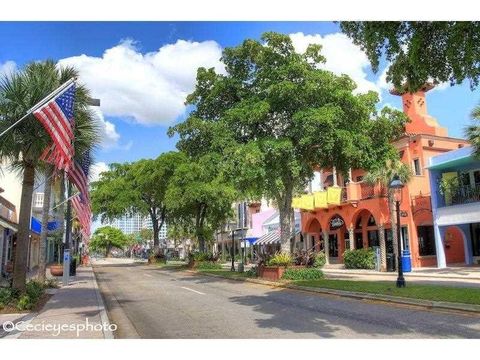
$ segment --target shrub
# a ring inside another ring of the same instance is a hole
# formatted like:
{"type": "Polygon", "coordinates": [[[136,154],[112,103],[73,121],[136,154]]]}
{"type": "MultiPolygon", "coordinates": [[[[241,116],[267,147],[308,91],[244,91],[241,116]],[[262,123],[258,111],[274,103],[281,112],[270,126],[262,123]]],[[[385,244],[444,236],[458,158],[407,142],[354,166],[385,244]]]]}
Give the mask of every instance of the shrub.
{"type": "Polygon", "coordinates": [[[278,252],[272,257],[271,257],[267,264],[269,265],[267,266],[288,266],[292,264],[293,260],[291,255],[285,252],[278,252]]]}
{"type": "Polygon", "coordinates": [[[315,254],[313,263],[313,267],[318,268],[323,268],[326,262],[326,257],[324,252],[323,251],[315,254]]]}
{"type": "Polygon", "coordinates": [[[215,262],[218,260],[218,255],[216,254],[205,252],[194,252],[189,254],[189,260],[192,261],[200,262],[204,261],[215,262]]]}
{"type": "Polygon", "coordinates": [[[196,264],[196,268],[202,270],[218,269],[222,269],[222,266],[219,264],[214,262],[208,261],[201,261],[196,264]]]}
{"type": "Polygon", "coordinates": [[[357,249],[355,250],[346,250],[344,253],[344,262],[345,268],[350,269],[375,269],[375,257],[376,259],[375,252],[371,249],[357,249]]]}
{"type": "Polygon", "coordinates": [[[25,294],[24,293],[19,299],[16,306],[18,310],[22,310],[21,311],[25,310],[29,310],[33,308],[35,302],[33,301],[32,300],[29,295],[25,294]]]}
{"type": "Polygon", "coordinates": [[[257,271],[257,267],[253,267],[251,268],[245,272],[245,275],[248,277],[257,277],[258,275],[257,271]]]}
{"type": "Polygon", "coordinates": [[[6,306],[12,303],[16,300],[17,296],[17,295],[13,289],[9,288],[0,288],[0,309],[2,309],[6,306]]]}
{"type": "Polygon", "coordinates": [[[294,261],[295,265],[313,266],[313,265],[315,258],[315,254],[313,251],[305,250],[297,250],[294,255],[294,261]]]}
{"type": "Polygon", "coordinates": [[[44,292],[44,286],[41,282],[34,280],[30,281],[26,284],[26,295],[29,297],[34,305],[43,294],[44,292]]]}
{"type": "Polygon", "coordinates": [[[281,279],[290,280],[315,280],[320,279],[323,277],[323,273],[320,269],[314,268],[287,268],[283,274],[281,279]]]}

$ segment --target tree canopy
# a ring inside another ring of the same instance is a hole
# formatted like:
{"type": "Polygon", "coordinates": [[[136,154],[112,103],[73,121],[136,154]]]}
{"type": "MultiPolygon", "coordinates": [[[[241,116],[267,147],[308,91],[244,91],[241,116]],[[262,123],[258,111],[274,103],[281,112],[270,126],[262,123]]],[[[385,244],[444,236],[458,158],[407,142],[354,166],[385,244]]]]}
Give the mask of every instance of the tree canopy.
{"type": "Polygon", "coordinates": [[[419,89],[428,81],[436,83],[448,82],[452,85],[468,80],[472,89],[477,87],[480,79],[480,22],[454,21],[436,21],[432,22],[410,21],[366,21],[342,22],[341,27],[344,33],[352,39],[354,43],[362,48],[368,57],[374,71],[377,72],[383,55],[389,63],[387,74],[387,80],[393,83],[396,88],[401,89],[406,85],[406,90],[413,92],[419,89]]]}
{"type": "Polygon", "coordinates": [[[166,193],[166,203],[169,213],[173,219],[172,224],[179,234],[193,234],[198,241],[200,251],[205,251],[206,241],[213,239],[213,232],[232,212],[232,203],[238,195],[231,182],[227,181],[221,171],[222,167],[220,163],[221,157],[216,154],[210,154],[193,159],[184,156],[183,162],[177,166],[166,193]]]}
{"type": "Polygon", "coordinates": [[[94,233],[89,244],[89,248],[93,251],[105,251],[105,256],[108,257],[112,249],[115,248],[122,249],[129,244],[129,238],[119,229],[109,226],[105,226],[97,229],[94,233]]]}
{"type": "Polygon", "coordinates": [[[154,247],[159,248],[159,230],[165,221],[167,214],[165,199],[165,195],[172,176],[178,163],[181,162],[182,155],[177,152],[162,153],[157,159],[143,159],[133,163],[111,164],[109,171],[101,173],[100,179],[92,184],[91,196],[93,213],[97,216],[101,216],[102,220],[112,220],[124,215],[131,215],[139,213],[150,217],[152,222],[154,247]]]}
{"type": "Polygon", "coordinates": [[[239,46],[225,49],[222,58],[227,74],[218,74],[212,69],[199,68],[194,92],[188,96],[186,103],[195,107],[186,120],[170,129],[170,135],[178,133],[180,137],[177,147],[197,160],[207,154],[217,154],[224,173],[245,196],[262,196],[275,200],[279,207],[282,243],[286,245],[291,233],[291,202],[293,193],[303,188],[312,177],[315,166],[334,167],[347,174],[349,168],[370,168],[376,164],[383,163],[396,152],[389,142],[399,135],[406,119],[401,112],[387,108],[378,113],[375,107],[379,96],[373,92],[365,94],[355,94],[356,84],[346,75],[339,76],[318,67],[325,61],[319,45],[310,45],[302,55],[296,52],[290,39],[287,35],[270,32],[263,34],[261,41],[247,39],[239,46]]]}

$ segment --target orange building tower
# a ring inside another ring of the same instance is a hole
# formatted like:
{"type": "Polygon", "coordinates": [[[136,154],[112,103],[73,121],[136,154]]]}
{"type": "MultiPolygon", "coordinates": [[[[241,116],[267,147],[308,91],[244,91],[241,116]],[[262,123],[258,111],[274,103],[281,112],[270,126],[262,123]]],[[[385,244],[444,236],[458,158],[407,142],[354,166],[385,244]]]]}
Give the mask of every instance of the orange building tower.
{"type": "MultiPolygon", "coordinates": [[[[334,185],[342,188],[341,204],[307,211],[302,210],[302,232],[304,236],[304,242],[295,246],[318,251],[326,249],[328,263],[343,263],[343,251],[350,249],[376,247],[380,248],[381,270],[393,270],[395,253],[392,235],[390,213],[387,198],[387,189],[380,184],[373,186],[363,182],[364,169],[351,169],[348,174],[339,174],[333,169],[317,169],[315,179],[312,188],[322,190],[334,185]]],[[[410,120],[406,125],[404,134],[393,143],[398,150],[401,161],[412,168],[413,176],[402,192],[401,215],[401,241],[403,250],[410,250],[413,267],[436,266],[435,244],[428,172],[426,168],[430,157],[468,145],[467,140],[448,137],[447,129],[440,126],[435,118],[428,114],[425,94],[434,87],[427,83],[423,88],[414,93],[391,91],[394,95],[402,96],[403,110],[410,120]]],[[[458,245],[458,251],[452,251],[450,261],[458,263],[463,262],[463,249],[458,245]]],[[[460,234],[451,233],[449,237],[452,244],[463,242],[460,234]]]]}

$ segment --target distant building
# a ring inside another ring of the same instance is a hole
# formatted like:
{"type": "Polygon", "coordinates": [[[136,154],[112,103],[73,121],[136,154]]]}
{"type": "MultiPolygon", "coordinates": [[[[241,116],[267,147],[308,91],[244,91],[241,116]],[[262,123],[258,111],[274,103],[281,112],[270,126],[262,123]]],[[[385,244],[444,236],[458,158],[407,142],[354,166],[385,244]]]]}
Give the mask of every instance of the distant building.
{"type": "MultiPolygon", "coordinates": [[[[153,229],[152,222],[150,217],[145,217],[138,213],[131,216],[125,215],[116,219],[112,221],[108,221],[102,222],[102,226],[111,226],[115,228],[120,229],[123,233],[128,234],[136,233],[143,229],[153,229]]],[[[167,225],[164,223],[159,232],[159,239],[166,239],[167,235],[167,225]]]]}

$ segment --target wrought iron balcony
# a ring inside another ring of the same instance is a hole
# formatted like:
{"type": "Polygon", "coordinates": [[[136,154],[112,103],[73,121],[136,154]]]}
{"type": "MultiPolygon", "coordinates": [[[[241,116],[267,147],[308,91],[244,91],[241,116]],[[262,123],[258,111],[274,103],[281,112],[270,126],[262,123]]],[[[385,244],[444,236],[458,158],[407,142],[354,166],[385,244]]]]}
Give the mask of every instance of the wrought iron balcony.
{"type": "Polygon", "coordinates": [[[469,185],[465,186],[460,186],[453,188],[449,189],[444,195],[445,203],[446,206],[463,204],[476,202],[480,202],[480,184],[476,184],[474,187],[469,185]]]}

